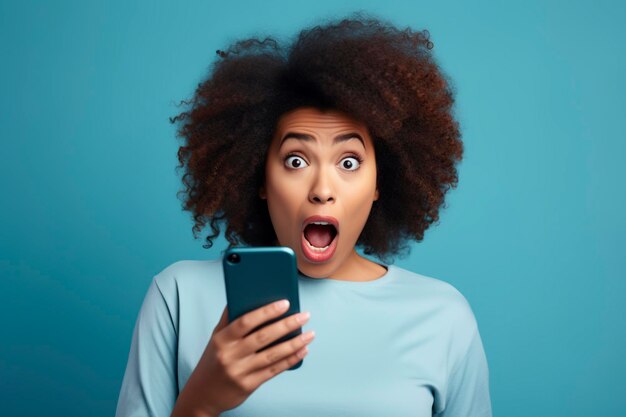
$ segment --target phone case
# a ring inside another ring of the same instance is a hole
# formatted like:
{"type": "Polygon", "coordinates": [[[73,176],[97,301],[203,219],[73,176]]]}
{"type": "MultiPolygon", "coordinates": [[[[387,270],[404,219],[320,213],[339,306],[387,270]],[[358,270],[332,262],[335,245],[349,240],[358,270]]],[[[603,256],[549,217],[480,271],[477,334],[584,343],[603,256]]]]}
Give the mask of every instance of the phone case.
{"type": "MultiPolygon", "coordinates": [[[[228,311],[228,318],[230,322],[251,311],[278,300],[283,299],[288,299],[290,303],[289,309],[282,315],[257,327],[253,331],[257,330],[293,314],[300,312],[298,285],[298,276],[295,253],[288,247],[238,247],[227,250],[223,258],[223,265],[228,311]]],[[[263,351],[301,334],[301,327],[280,338],[258,351],[263,351]]],[[[298,368],[302,365],[302,360],[288,369],[293,370],[298,368]]]]}

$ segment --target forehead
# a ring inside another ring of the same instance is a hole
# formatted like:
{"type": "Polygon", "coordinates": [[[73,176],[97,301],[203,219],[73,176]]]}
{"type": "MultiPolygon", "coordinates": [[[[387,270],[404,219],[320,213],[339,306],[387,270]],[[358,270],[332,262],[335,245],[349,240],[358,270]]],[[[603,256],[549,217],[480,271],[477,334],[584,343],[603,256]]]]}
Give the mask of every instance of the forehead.
{"type": "Polygon", "coordinates": [[[295,130],[308,132],[327,131],[332,132],[347,131],[349,130],[361,133],[367,137],[368,129],[364,124],[344,113],[334,110],[322,111],[318,109],[310,107],[301,107],[283,114],[279,119],[277,127],[277,134],[291,130],[295,130]]]}

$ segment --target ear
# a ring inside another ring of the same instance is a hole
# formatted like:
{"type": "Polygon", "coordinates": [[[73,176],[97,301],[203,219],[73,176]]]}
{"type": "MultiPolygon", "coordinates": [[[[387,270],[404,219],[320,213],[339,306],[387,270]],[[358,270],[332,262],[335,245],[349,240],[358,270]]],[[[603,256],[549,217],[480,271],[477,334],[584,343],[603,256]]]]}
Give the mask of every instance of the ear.
{"type": "Polygon", "coordinates": [[[258,194],[260,198],[265,200],[267,198],[266,193],[265,186],[261,186],[258,194]]]}
{"type": "Polygon", "coordinates": [[[375,193],[374,197],[374,201],[377,201],[379,198],[379,191],[377,187],[375,193]]]}

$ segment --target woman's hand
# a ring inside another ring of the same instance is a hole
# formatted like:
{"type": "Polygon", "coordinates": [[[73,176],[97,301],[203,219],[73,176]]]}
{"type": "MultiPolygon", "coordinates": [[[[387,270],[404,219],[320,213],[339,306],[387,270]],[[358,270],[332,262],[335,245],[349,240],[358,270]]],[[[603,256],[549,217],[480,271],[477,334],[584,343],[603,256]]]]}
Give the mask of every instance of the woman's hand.
{"type": "Polygon", "coordinates": [[[256,352],[283,336],[295,330],[308,321],[307,313],[294,314],[250,333],[259,326],[283,314],[288,308],[288,304],[281,307],[278,301],[248,313],[228,324],[227,305],[219,322],[215,328],[204,352],[179,397],[173,410],[172,417],[187,416],[217,417],[222,412],[234,408],[242,403],[263,383],[299,362],[308,352],[307,345],[313,340],[314,332],[310,331],[290,339],[258,353],[256,352]]]}

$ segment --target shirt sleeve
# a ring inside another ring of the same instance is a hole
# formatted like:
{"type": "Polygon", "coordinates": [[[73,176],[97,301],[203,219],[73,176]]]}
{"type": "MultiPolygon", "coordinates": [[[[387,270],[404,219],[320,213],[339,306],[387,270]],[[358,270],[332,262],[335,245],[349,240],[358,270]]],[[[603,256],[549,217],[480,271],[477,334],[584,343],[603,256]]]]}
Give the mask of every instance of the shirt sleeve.
{"type": "Polygon", "coordinates": [[[148,289],[136,321],[133,333],[128,361],[123,379],[115,416],[120,417],[166,417],[171,415],[178,394],[177,383],[176,355],[177,351],[177,335],[173,320],[164,297],[155,278],[148,289]]]}
{"type": "Polygon", "coordinates": [[[441,417],[452,417],[456,416],[475,417],[492,417],[492,412],[489,388],[489,375],[488,364],[479,332],[476,330],[468,349],[463,358],[452,371],[449,377],[446,395],[445,408],[434,416],[441,417]]]}

